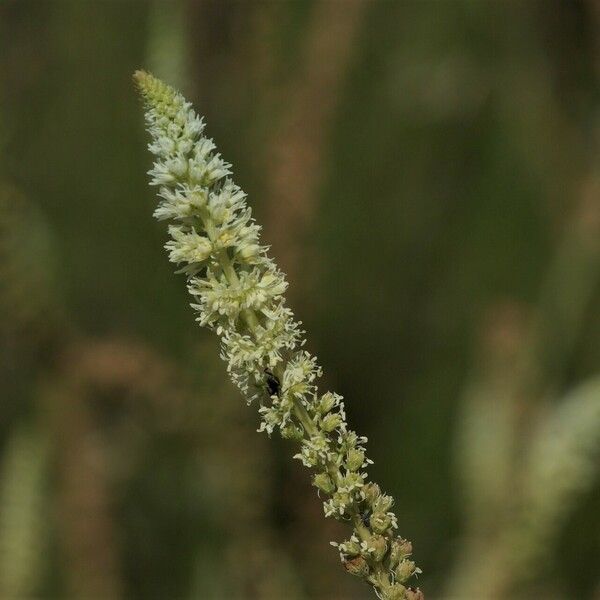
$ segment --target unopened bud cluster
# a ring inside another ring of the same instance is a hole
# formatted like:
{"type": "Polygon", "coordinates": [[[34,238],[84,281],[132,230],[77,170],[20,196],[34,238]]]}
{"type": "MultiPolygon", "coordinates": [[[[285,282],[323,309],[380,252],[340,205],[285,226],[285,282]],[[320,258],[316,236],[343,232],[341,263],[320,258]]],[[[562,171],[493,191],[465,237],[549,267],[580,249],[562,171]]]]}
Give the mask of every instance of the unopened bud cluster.
{"type": "Polygon", "coordinates": [[[396,536],[397,519],[391,510],[393,499],[367,480],[365,469],[371,461],[366,458],[364,445],[367,440],[348,429],[342,396],[329,392],[319,395],[315,382],[322,372],[315,358],[304,350],[304,333],[285,304],[283,295],[287,287],[284,276],[267,254],[259,239],[260,227],[254,223],[244,192],[229,179],[230,167],[215,150],[214,142],[203,135],[204,125],[186,100],[172,88],[145,72],[136,72],[135,79],[146,104],[146,122],[153,141],[148,148],[157,158],[150,173],[152,185],[158,186],[160,202],[154,217],[173,222],[169,227],[170,239],[166,245],[170,258],[188,278],[188,286],[200,324],[213,329],[220,337],[222,358],[226,361],[229,374],[249,402],[258,400],[261,420],[260,430],[271,434],[277,429],[284,438],[296,440],[301,444],[296,458],[313,471],[313,485],[327,498],[324,502],[325,515],[351,523],[355,529],[349,540],[337,545],[345,570],[371,583],[380,597],[393,600],[422,598],[421,592],[405,586],[407,580],[420,571],[410,559],[411,544],[396,536]]]}

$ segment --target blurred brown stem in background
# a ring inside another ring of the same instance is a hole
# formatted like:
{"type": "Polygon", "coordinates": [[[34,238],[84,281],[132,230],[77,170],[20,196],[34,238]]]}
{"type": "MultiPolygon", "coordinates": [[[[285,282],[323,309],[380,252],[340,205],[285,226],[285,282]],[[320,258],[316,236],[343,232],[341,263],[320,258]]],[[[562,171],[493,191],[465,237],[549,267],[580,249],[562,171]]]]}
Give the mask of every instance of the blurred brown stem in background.
{"type": "Polygon", "coordinates": [[[309,276],[318,263],[311,254],[305,242],[310,232],[314,229],[319,193],[333,120],[357,43],[357,39],[368,3],[361,0],[349,0],[345,2],[315,2],[303,42],[298,71],[277,99],[282,108],[278,124],[272,131],[272,137],[267,143],[265,162],[268,166],[269,177],[265,179],[267,207],[265,237],[273,246],[275,255],[291,281],[300,282],[303,298],[308,297],[311,284],[309,276]],[[300,259],[311,266],[311,271],[301,268],[300,259]]]}
{"type": "Polygon", "coordinates": [[[62,547],[69,598],[101,598],[114,599],[122,597],[119,563],[115,537],[116,531],[112,511],[110,480],[110,470],[105,441],[95,425],[87,405],[82,382],[69,380],[71,371],[67,370],[66,379],[60,389],[50,394],[48,401],[52,403],[55,414],[55,446],[58,453],[59,487],[57,500],[58,508],[58,531],[62,547]]]}
{"type": "Polygon", "coordinates": [[[0,598],[24,598],[37,597],[40,591],[44,569],[44,556],[48,549],[44,543],[47,539],[47,523],[46,492],[48,469],[47,438],[35,427],[25,424],[15,424],[3,452],[0,474],[0,598]]]}

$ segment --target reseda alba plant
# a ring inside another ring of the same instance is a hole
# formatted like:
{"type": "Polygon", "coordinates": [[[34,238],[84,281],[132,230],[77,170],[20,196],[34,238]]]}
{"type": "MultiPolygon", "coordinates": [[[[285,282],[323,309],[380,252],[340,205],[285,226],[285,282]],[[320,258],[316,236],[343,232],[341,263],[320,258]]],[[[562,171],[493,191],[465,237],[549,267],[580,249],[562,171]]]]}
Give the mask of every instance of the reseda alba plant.
{"type": "Polygon", "coordinates": [[[411,542],[396,536],[397,518],[391,510],[393,498],[381,492],[378,485],[367,481],[366,467],[371,461],[365,457],[365,438],[348,429],[342,396],[329,392],[319,395],[315,382],[322,372],[315,358],[304,349],[304,333],[285,304],[284,293],[287,287],[284,276],[267,254],[259,239],[260,228],[254,221],[244,193],[229,177],[229,166],[215,150],[214,142],[203,135],[204,123],[184,98],[171,87],[144,71],[138,71],[133,75],[147,108],[145,118],[153,141],[148,148],[156,157],[150,183],[159,187],[159,204],[153,215],[160,220],[172,220],[169,230],[171,238],[166,245],[170,258],[188,278],[188,290],[194,299],[193,308],[197,310],[199,323],[214,330],[221,339],[221,354],[232,380],[241,390],[248,402],[257,401],[262,420],[259,430],[271,434],[277,429],[283,437],[297,441],[301,447],[295,457],[313,472],[313,485],[328,498],[324,502],[325,515],[347,522],[354,528],[350,538],[340,543],[333,542],[347,571],[371,584],[379,597],[388,600],[419,600],[424,597],[420,590],[406,586],[408,580],[420,571],[409,557],[412,550],[411,542]]]}

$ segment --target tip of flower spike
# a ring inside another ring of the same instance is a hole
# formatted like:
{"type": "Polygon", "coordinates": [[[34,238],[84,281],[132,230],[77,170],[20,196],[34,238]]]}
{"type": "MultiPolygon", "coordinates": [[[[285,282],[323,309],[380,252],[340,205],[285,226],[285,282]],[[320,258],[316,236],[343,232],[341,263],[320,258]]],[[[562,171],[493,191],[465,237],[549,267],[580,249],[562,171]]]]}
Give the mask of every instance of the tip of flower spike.
{"type": "Polygon", "coordinates": [[[148,94],[148,89],[151,85],[154,78],[150,73],[139,68],[133,75],[133,82],[137,90],[142,96],[142,97],[147,98],[148,94]]]}
{"type": "Polygon", "coordinates": [[[133,75],[133,80],[137,83],[143,81],[149,77],[153,77],[148,72],[143,69],[137,69],[133,75]]]}
{"type": "Polygon", "coordinates": [[[146,95],[151,87],[155,86],[158,81],[153,75],[148,72],[144,70],[136,70],[133,75],[133,80],[137,88],[142,95],[146,95]]]}
{"type": "Polygon", "coordinates": [[[143,83],[150,75],[147,71],[143,70],[136,70],[133,75],[133,79],[136,84],[138,85],[142,85],[142,81],[143,83]]]}
{"type": "Polygon", "coordinates": [[[147,71],[143,69],[138,69],[133,75],[133,81],[138,89],[142,91],[150,85],[151,83],[156,81],[156,77],[147,71]]]}
{"type": "Polygon", "coordinates": [[[175,90],[159,79],[150,73],[144,70],[137,70],[132,76],[138,90],[145,99],[149,101],[156,100],[166,100],[172,98],[175,94],[175,90]]]}

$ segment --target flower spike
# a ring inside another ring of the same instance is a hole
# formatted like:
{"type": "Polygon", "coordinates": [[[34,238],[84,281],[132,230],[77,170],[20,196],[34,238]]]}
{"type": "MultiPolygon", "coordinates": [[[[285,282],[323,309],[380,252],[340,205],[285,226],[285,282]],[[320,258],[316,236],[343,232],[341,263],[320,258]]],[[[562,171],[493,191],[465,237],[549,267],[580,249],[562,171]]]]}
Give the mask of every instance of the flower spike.
{"type": "Polygon", "coordinates": [[[170,258],[187,277],[199,323],[215,331],[221,342],[221,354],[230,376],[249,403],[256,399],[260,404],[261,424],[259,430],[271,434],[277,430],[283,437],[299,441],[300,448],[295,457],[311,470],[313,485],[328,498],[324,502],[325,515],[352,524],[353,531],[349,539],[339,544],[333,542],[347,571],[372,585],[379,597],[388,600],[419,600],[424,597],[419,590],[406,586],[408,580],[421,572],[409,558],[413,548],[410,543],[396,535],[397,519],[391,509],[394,500],[367,479],[366,468],[371,462],[365,455],[365,438],[348,429],[342,396],[328,392],[320,395],[315,382],[322,373],[314,357],[304,349],[304,333],[285,302],[287,282],[260,242],[260,227],[255,223],[244,193],[230,178],[230,167],[215,150],[215,143],[204,135],[204,123],[180,93],[145,71],[136,71],[134,79],[146,106],[145,118],[152,141],[148,148],[156,158],[150,174],[150,184],[158,187],[159,204],[154,214],[157,219],[170,221],[169,232],[171,238],[166,245],[170,258]]]}

